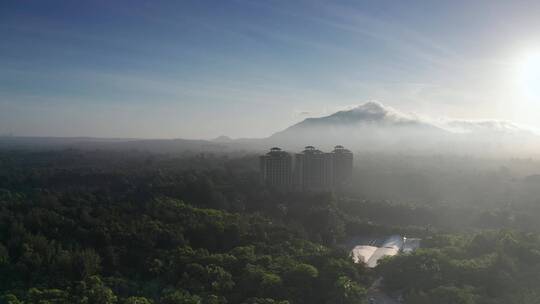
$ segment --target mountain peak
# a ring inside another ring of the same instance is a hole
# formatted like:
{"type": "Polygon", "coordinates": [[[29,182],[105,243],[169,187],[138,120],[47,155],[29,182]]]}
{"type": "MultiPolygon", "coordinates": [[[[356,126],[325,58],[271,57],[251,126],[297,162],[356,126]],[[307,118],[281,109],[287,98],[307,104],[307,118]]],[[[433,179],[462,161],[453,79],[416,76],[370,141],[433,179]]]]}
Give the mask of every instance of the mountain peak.
{"type": "Polygon", "coordinates": [[[217,142],[230,142],[234,140],[229,137],[224,135],[221,135],[216,138],[212,139],[212,141],[217,142]]]}
{"type": "Polygon", "coordinates": [[[377,114],[385,114],[389,112],[389,109],[388,109],[382,104],[378,102],[372,101],[359,105],[351,109],[350,111],[355,112],[359,112],[377,114]]]}
{"type": "Polygon", "coordinates": [[[391,122],[395,123],[412,122],[416,120],[392,108],[375,101],[370,101],[352,108],[349,110],[340,111],[326,117],[327,119],[334,120],[343,120],[349,122],[385,122],[389,123],[391,122]]]}

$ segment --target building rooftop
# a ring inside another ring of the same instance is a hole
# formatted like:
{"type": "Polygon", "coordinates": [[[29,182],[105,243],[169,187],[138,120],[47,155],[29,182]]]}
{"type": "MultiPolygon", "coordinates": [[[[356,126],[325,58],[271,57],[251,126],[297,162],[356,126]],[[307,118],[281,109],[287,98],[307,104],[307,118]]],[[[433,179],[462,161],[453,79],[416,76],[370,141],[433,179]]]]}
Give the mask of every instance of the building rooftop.
{"type": "Polygon", "coordinates": [[[335,146],[333,151],[331,152],[336,153],[351,153],[351,151],[347,149],[345,149],[342,145],[339,145],[335,146]]]}
{"type": "Polygon", "coordinates": [[[282,150],[281,148],[277,147],[273,147],[269,150],[271,151],[265,154],[268,156],[275,157],[286,157],[291,155],[287,152],[282,150]]]}
{"type": "Polygon", "coordinates": [[[317,149],[313,146],[306,146],[304,150],[301,152],[304,154],[319,154],[324,153],[321,150],[317,149]]]}

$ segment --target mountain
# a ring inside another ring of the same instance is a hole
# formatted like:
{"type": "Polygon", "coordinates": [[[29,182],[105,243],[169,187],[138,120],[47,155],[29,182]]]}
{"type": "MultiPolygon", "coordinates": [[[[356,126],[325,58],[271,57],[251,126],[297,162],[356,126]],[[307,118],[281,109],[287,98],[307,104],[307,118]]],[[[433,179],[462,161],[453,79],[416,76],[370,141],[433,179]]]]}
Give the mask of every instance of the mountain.
{"type": "Polygon", "coordinates": [[[415,152],[473,154],[485,154],[512,153],[518,150],[539,151],[537,143],[540,138],[533,132],[510,122],[491,120],[476,121],[456,120],[447,120],[443,122],[422,118],[414,114],[406,114],[377,102],[369,102],[348,110],[340,111],[324,117],[308,118],[282,131],[276,133],[263,141],[268,145],[275,145],[290,149],[298,149],[306,145],[315,145],[323,149],[330,149],[333,145],[341,144],[358,151],[415,152]]]}
{"type": "Polygon", "coordinates": [[[281,142],[283,146],[296,148],[300,143],[315,145],[327,149],[337,144],[341,144],[365,150],[374,150],[392,148],[410,149],[416,147],[419,138],[434,137],[445,138],[449,132],[432,124],[427,123],[413,116],[402,113],[394,109],[375,102],[369,102],[351,109],[337,112],[328,116],[316,118],[308,118],[280,132],[273,134],[268,140],[277,144],[281,142]]]}
{"type": "Polygon", "coordinates": [[[365,127],[416,127],[449,132],[450,133],[479,133],[486,134],[490,133],[509,134],[532,134],[532,131],[507,121],[491,120],[447,120],[442,123],[435,123],[412,114],[406,114],[377,102],[369,102],[347,110],[337,112],[328,116],[316,118],[308,118],[303,121],[292,126],[281,132],[276,133],[272,136],[279,136],[284,133],[294,130],[321,126],[328,127],[348,126],[365,127]]]}
{"type": "Polygon", "coordinates": [[[369,102],[351,109],[337,112],[328,116],[316,118],[308,118],[284,131],[295,129],[317,126],[346,126],[363,124],[364,125],[385,125],[404,126],[419,125],[423,123],[415,118],[402,113],[392,108],[384,106],[382,104],[375,102],[369,102]]]}
{"type": "Polygon", "coordinates": [[[354,152],[399,153],[447,154],[493,156],[505,155],[535,157],[540,155],[540,137],[532,131],[510,122],[491,120],[474,121],[470,120],[444,120],[421,117],[415,114],[408,114],[376,102],[369,102],[350,109],[341,111],[322,117],[308,118],[266,138],[245,138],[233,139],[223,135],[211,140],[161,139],[125,139],[30,137],[16,137],[12,136],[0,137],[0,149],[91,149],[118,150],[122,151],[135,150],[163,153],[194,152],[239,153],[261,152],[276,146],[292,151],[300,151],[306,146],[311,145],[327,151],[338,145],[343,145],[354,152]]]}
{"type": "Polygon", "coordinates": [[[221,135],[211,140],[212,142],[223,143],[229,143],[233,141],[233,139],[227,136],[223,135],[221,135]]]}

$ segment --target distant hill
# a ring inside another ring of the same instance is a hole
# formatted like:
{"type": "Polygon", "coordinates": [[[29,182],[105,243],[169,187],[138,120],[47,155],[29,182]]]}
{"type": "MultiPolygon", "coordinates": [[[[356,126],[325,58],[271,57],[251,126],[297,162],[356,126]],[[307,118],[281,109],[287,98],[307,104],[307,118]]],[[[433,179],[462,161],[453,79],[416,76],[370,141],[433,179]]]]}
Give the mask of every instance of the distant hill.
{"type": "Polygon", "coordinates": [[[260,152],[274,146],[278,146],[290,151],[300,151],[304,146],[312,145],[324,150],[329,150],[336,145],[343,145],[354,151],[396,153],[436,153],[464,155],[497,156],[538,156],[540,149],[540,137],[532,131],[510,122],[491,120],[476,121],[470,120],[439,120],[420,117],[414,114],[407,114],[377,102],[369,102],[350,109],[337,112],[327,116],[308,118],[266,138],[250,138],[233,139],[224,135],[211,140],[161,139],[120,139],[33,137],[16,137],[12,136],[0,137],[0,148],[22,148],[45,149],[68,148],[95,149],[136,150],[165,153],[192,151],[219,152],[260,152]]]}
{"type": "Polygon", "coordinates": [[[301,122],[271,136],[269,140],[277,144],[281,142],[287,146],[294,146],[298,143],[304,143],[328,148],[340,143],[349,147],[371,150],[386,149],[397,147],[407,149],[417,145],[419,138],[434,137],[445,137],[448,132],[436,126],[424,122],[377,103],[370,102],[346,111],[340,111],[328,116],[317,118],[308,118],[301,122]]]}
{"type": "Polygon", "coordinates": [[[308,118],[301,122],[289,128],[288,129],[325,125],[323,126],[352,125],[386,125],[399,126],[424,125],[421,121],[410,116],[399,112],[392,108],[383,106],[382,104],[375,102],[369,102],[347,110],[337,112],[328,116],[317,118],[308,118]]]}
{"type": "Polygon", "coordinates": [[[298,149],[304,145],[315,145],[327,150],[337,144],[342,144],[356,151],[374,151],[395,152],[473,154],[483,154],[496,155],[502,153],[509,154],[530,153],[538,151],[540,138],[533,132],[510,122],[490,120],[476,121],[454,120],[441,121],[433,119],[420,118],[413,114],[407,114],[375,102],[369,102],[347,110],[337,112],[327,116],[315,118],[308,118],[284,130],[274,134],[265,140],[269,146],[276,145],[291,149],[298,149]]]}
{"type": "Polygon", "coordinates": [[[229,147],[215,142],[200,140],[172,139],[135,139],[113,138],[66,137],[19,137],[11,136],[9,137],[0,137],[0,149],[23,149],[46,150],[69,149],[74,149],[93,150],[97,149],[106,150],[136,150],[160,153],[185,152],[186,151],[198,152],[202,151],[211,152],[227,152],[229,147]]]}
{"type": "Polygon", "coordinates": [[[220,136],[211,140],[214,142],[223,143],[228,143],[233,141],[233,139],[227,136],[223,135],[220,136]]]}

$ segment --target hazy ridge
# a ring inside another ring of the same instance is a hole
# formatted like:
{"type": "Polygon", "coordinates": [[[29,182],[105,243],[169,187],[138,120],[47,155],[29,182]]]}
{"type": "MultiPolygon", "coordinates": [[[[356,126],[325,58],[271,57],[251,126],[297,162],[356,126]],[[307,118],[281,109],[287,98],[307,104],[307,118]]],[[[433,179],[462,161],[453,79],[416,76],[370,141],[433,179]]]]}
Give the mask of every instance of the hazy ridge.
{"type": "Polygon", "coordinates": [[[220,136],[212,140],[166,139],[125,139],[80,137],[72,138],[50,137],[16,137],[12,136],[0,137],[0,148],[42,148],[46,149],[63,148],[139,150],[163,153],[192,151],[220,152],[263,151],[275,145],[289,150],[297,151],[310,144],[325,149],[329,149],[338,144],[344,145],[356,152],[368,152],[465,155],[495,157],[536,157],[540,148],[540,136],[533,131],[508,121],[486,120],[437,120],[404,113],[376,102],[369,102],[348,110],[340,111],[324,117],[308,118],[266,138],[240,139],[233,139],[227,136],[220,136]]]}

